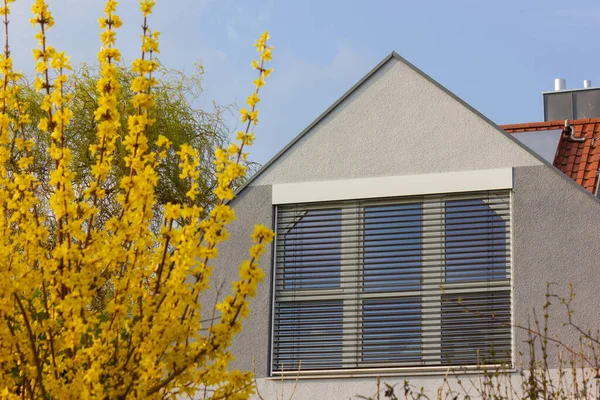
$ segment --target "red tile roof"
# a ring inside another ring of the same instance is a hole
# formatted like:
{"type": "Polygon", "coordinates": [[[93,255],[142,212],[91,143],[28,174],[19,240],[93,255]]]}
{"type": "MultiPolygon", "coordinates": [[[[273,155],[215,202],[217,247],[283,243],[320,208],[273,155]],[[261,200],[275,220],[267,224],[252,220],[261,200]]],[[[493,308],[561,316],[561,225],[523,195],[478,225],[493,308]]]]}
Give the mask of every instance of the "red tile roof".
{"type": "MultiPolygon", "coordinates": [[[[600,118],[594,119],[588,119],[574,120],[570,121],[571,126],[575,129],[575,137],[585,137],[586,141],[582,142],[571,141],[569,134],[563,134],[559,142],[558,148],[553,165],[573,179],[587,190],[594,194],[596,193],[600,158],[600,118]]],[[[560,120],[553,121],[504,125],[499,126],[509,133],[550,130],[559,129],[564,127],[564,121],[560,120]]]]}

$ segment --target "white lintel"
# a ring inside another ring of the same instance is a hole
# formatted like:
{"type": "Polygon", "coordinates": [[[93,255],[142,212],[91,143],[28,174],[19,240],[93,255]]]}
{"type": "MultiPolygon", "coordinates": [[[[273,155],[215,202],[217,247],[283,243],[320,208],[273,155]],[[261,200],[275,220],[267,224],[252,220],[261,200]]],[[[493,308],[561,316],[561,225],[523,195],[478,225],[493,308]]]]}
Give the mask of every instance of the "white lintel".
{"type": "Polygon", "coordinates": [[[497,169],[466,171],[413,175],[381,177],[341,180],[280,184],[274,184],[272,188],[272,204],[285,204],[360,199],[393,197],[419,195],[470,192],[488,190],[513,189],[513,175],[512,168],[497,169]]]}

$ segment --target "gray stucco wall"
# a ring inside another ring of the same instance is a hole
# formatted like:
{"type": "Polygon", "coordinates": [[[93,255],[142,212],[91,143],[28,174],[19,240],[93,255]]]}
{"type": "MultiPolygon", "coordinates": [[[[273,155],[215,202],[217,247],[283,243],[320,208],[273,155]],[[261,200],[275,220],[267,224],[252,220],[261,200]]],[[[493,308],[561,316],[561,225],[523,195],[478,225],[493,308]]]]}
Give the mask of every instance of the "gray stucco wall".
{"type": "MultiPolygon", "coordinates": [[[[555,169],[532,155],[494,127],[412,69],[394,58],[386,64],[251,183],[232,204],[238,219],[230,227],[231,239],[220,248],[220,256],[214,270],[213,283],[224,283],[224,295],[228,292],[232,281],[237,277],[237,264],[246,257],[253,225],[261,223],[273,225],[272,184],[347,179],[512,167],[514,172],[513,221],[513,243],[514,321],[525,325],[533,307],[540,308],[544,301],[546,282],[557,282],[562,293],[568,289],[567,282],[573,282],[578,297],[576,318],[585,323],[598,323],[600,312],[596,273],[600,242],[594,234],[600,227],[600,202],[555,169]]],[[[280,391],[280,383],[267,378],[270,328],[272,255],[270,248],[261,264],[267,275],[251,305],[251,316],[233,345],[234,367],[251,370],[253,358],[260,387],[266,400],[280,391]]],[[[358,394],[372,395],[376,387],[376,378],[354,377],[330,379],[300,379],[294,399],[347,399],[358,394]]],[[[442,376],[395,376],[385,379],[396,384],[406,379],[433,392],[442,382],[442,376]]],[[[527,351],[525,332],[515,329],[515,354],[527,351]]],[[[562,327],[562,319],[554,324],[565,341],[573,341],[578,336],[562,327]]],[[[209,307],[214,297],[214,292],[203,297],[209,307]]],[[[287,392],[291,392],[294,382],[286,382],[287,392]]]]}
{"type": "MultiPolygon", "coordinates": [[[[568,177],[550,167],[524,167],[515,169],[515,187],[513,199],[513,242],[514,322],[527,326],[529,316],[533,324],[533,308],[537,309],[539,319],[543,314],[541,308],[545,301],[546,283],[553,283],[552,292],[568,298],[570,282],[576,295],[573,305],[575,310],[574,321],[594,331],[600,327],[600,303],[598,274],[600,263],[600,242],[598,233],[600,229],[600,202],[568,177]]],[[[558,299],[552,299],[554,305],[551,310],[553,321],[550,329],[560,334],[560,339],[578,348],[579,333],[562,325],[567,322],[565,308],[560,306],[558,299]]],[[[516,355],[520,351],[527,353],[524,342],[528,337],[523,329],[515,329],[516,355]]],[[[551,345],[550,364],[557,365],[555,347],[551,345]]]]}
{"type": "MultiPolygon", "coordinates": [[[[519,167],[514,169],[513,212],[513,246],[514,322],[526,325],[534,307],[541,313],[547,282],[557,282],[556,291],[565,294],[568,290],[568,283],[573,283],[577,295],[575,319],[587,327],[600,328],[600,305],[598,300],[597,259],[600,252],[600,242],[593,233],[600,228],[600,202],[574,184],[571,180],[549,166],[519,167]]],[[[235,367],[252,370],[252,360],[255,360],[257,377],[265,398],[271,398],[269,392],[279,393],[282,384],[277,380],[266,379],[268,368],[269,336],[271,297],[270,283],[271,275],[271,253],[269,249],[262,266],[268,274],[251,306],[252,313],[241,334],[236,338],[233,352],[236,357],[235,367]]],[[[221,250],[220,261],[214,273],[215,282],[226,282],[226,288],[236,276],[238,262],[245,257],[250,240],[248,236],[255,223],[272,223],[271,185],[247,187],[234,204],[238,218],[231,226],[232,237],[221,250]]],[[[358,394],[369,395],[375,392],[376,378],[350,377],[331,379],[300,379],[294,399],[315,399],[314,394],[319,393],[323,399],[347,399],[358,394]]],[[[401,383],[405,378],[418,387],[423,386],[434,391],[442,382],[442,376],[422,376],[396,374],[383,379],[388,382],[401,383]]],[[[577,343],[578,334],[561,326],[565,316],[559,307],[553,314],[556,318],[552,327],[566,343],[577,343]]],[[[517,356],[521,352],[527,354],[526,332],[514,329],[516,362],[527,361],[517,356]]],[[[556,366],[555,354],[551,348],[550,364],[556,366]]],[[[293,382],[285,382],[288,393],[292,390],[293,382]]]]}
{"type": "Polygon", "coordinates": [[[515,146],[515,142],[439,87],[405,64],[392,58],[369,78],[268,168],[258,176],[253,185],[344,179],[377,176],[403,175],[484,169],[531,165],[541,165],[540,161],[519,146],[515,146]]]}
{"type": "MultiPolygon", "coordinates": [[[[227,227],[231,237],[220,246],[218,258],[213,271],[211,288],[202,294],[203,309],[211,310],[217,298],[222,299],[231,292],[232,281],[239,280],[238,267],[241,262],[249,258],[248,250],[252,244],[250,236],[255,224],[264,224],[272,227],[271,185],[259,187],[249,187],[232,204],[236,214],[236,219],[227,227]]],[[[266,376],[268,369],[268,352],[271,299],[270,283],[272,255],[270,245],[261,260],[260,265],[267,275],[259,287],[256,298],[251,301],[251,318],[243,322],[243,330],[232,346],[232,352],[237,359],[232,366],[249,370],[253,369],[253,358],[257,376],[266,376]]]]}

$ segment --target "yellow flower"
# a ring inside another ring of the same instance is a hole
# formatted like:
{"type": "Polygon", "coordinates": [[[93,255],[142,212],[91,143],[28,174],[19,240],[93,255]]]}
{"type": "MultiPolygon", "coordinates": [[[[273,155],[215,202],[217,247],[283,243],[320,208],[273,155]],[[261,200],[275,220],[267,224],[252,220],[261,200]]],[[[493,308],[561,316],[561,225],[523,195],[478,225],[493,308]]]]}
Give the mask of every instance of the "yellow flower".
{"type": "Polygon", "coordinates": [[[115,32],[111,30],[107,30],[101,33],[101,40],[104,45],[114,45],[116,40],[116,32],[115,32]]]}
{"type": "Polygon", "coordinates": [[[264,225],[260,224],[262,225],[255,225],[254,227],[254,231],[251,236],[252,240],[256,242],[262,241],[268,244],[269,243],[273,241],[274,235],[275,235],[273,231],[264,225]]]}
{"type": "Polygon", "coordinates": [[[36,72],[41,74],[46,72],[48,70],[48,66],[46,62],[42,60],[36,63],[36,72]]]}
{"type": "Polygon", "coordinates": [[[257,259],[260,258],[261,255],[265,253],[265,246],[261,243],[253,245],[250,249],[250,256],[257,259]]]}
{"type": "Polygon", "coordinates": [[[246,122],[249,118],[249,111],[244,108],[242,108],[241,110],[240,108],[240,112],[241,120],[242,122],[246,122]]]}
{"type": "Polygon", "coordinates": [[[118,4],[118,2],[117,1],[109,0],[105,3],[104,13],[109,14],[114,13],[116,12],[116,8],[118,4]]]}
{"type": "Polygon", "coordinates": [[[120,17],[116,15],[111,15],[111,19],[113,23],[113,28],[120,28],[122,25],[122,21],[120,17]]]}
{"type": "Polygon", "coordinates": [[[258,121],[258,112],[257,110],[253,111],[249,111],[244,108],[243,107],[240,111],[241,119],[242,122],[251,121],[256,125],[258,121]]]}
{"type": "Polygon", "coordinates": [[[70,60],[70,57],[66,56],[65,52],[59,52],[61,53],[56,52],[58,53],[54,53],[52,58],[51,65],[53,69],[60,69],[62,68],[67,69],[71,69],[69,58],[70,60]]]}
{"type": "Polygon", "coordinates": [[[270,61],[272,58],[272,54],[271,52],[272,48],[266,48],[263,52],[261,56],[261,59],[265,61],[270,61]]]}
{"type": "Polygon", "coordinates": [[[49,122],[47,118],[42,118],[38,124],[38,128],[43,132],[44,132],[48,131],[49,127],[49,122]]]}
{"type": "Polygon", "coordinates": [[[252,95],[247,98],[247,103],[250,107],[254,107],[260,100],[257,93],[253,93],[252,95]]]}
{"type": "Polygon", "coordinates": [[[254,80],[255,87],[258,89],[260,89],[265,84],[263,76],[261,75],[258,79],[254,80]]]}
{"type": "Polygon", "coordinates": [[[237,140],[241,141],[242,145],[246,146],[250,146],[252,145],[255,138],[254,132],[252,132],[248,134],[242,131],[241,131],[237,133],[236,140],[237,140]]]}
{"type": "Polygon", "coordinates": [[[170,148],[171,146],[171,142],[169,139],[162,135],[159,135],[156,141],[156,145],[159,147],[170,148]]]}
{"type": "Polygon", "coordinates": [[[153,8],[155,5],[155,1],[153,0],[140,0],[140,11],[142,12],[144,17],[146,17],[151,13],[153,8]]]}

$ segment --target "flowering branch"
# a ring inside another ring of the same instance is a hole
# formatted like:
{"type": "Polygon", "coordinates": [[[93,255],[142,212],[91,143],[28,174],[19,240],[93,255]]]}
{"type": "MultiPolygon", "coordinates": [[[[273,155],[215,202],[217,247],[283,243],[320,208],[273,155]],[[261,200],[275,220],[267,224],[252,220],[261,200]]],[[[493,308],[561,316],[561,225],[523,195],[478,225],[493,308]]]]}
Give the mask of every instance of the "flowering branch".
{"type": "Polygon", "coordinates": [[[132,115],[118,108],[121,91],[117,67],[122,55],[116,46],[116,30],[122,25],[115,0],[106,0],[103,17],[99,19],[101,46],[98,56],[101,74],[96,86],[98,99],[94,117],[96,140],[89,149],[93,164],[84,185],[74,187],[75,174],[71,166],[72,153],[65,133],[72,127],[72,100],[67,73],[71,68],[68,57],[51,46],[47,33],[55,22],[45,0],[34,0],[32,23],[39,28],[38,46],[34,51],[37,75],[33,85],[43,98],[40,107],[44,114],[38,125],[40,136],[25,128],[32,122],[20,98],[19,74],[13,72],[8,41],[8,17],[11,0],[2,0],[6,42],[0,58],[0,272],[6,279],[0,280],[0,380],[3,398],[59,399],[77,396],[89,398],[158,398],[188,394],[210,386],[214,398],[247,398],[253,391],[250,372],[229,371],[231,341],[241,329],[241,320],[249,315],[249,303],[264,275],[258,263],[275,234],[263,225],[255,226],[248,259],[242,262],[230,293],[213,310],[203,310],[198,297],[210,284],[211,264],[218,256],[218,246],[228,238],[227,226],[236,216],[229,204],[235,183],[246,175],[246,149],[252,144],[258,119],[258,93],[271,71],[264,66],[272,58],[266,32],[255,43],[261,59],[252,63],[258,74],[253,95],[248,97],[248,109],[239,110],[246,130],[237,133],[237,142],[215,152],[217,183],[213,194],[218,200],[205,210],[200,205],[202,172],[201,153],[189,144],[173,144],[162,135],[153,144],[148,136],[155,105],[153,90],[158,83],[153,74],[158,67],[159,33],[148,26],[155,0],[139,0],[143,18],[141,56],[131,64],[132,115]],[[179,158],[179,176],[187,185],[185,202],[157,206],[156,193],[160,167],[173,155],[179,158]],[[99,218],[101,203],[107,196],[107,185],[118,179],[117,212],[108,219],[99,218]],[[115,169],[119,139],[124,150],[126,173],[122,178],[115,169]],[[52,159],[49,172],[36,170],[36,156],[52,159]],[[122,139],[119,134],[121,114],[127,117],[127,133],[122,139]],[[40,188],[45,178],[49,183],[47,192],[40,188]],[[161,228],[151,229],[153,222],[161,228]]]}

